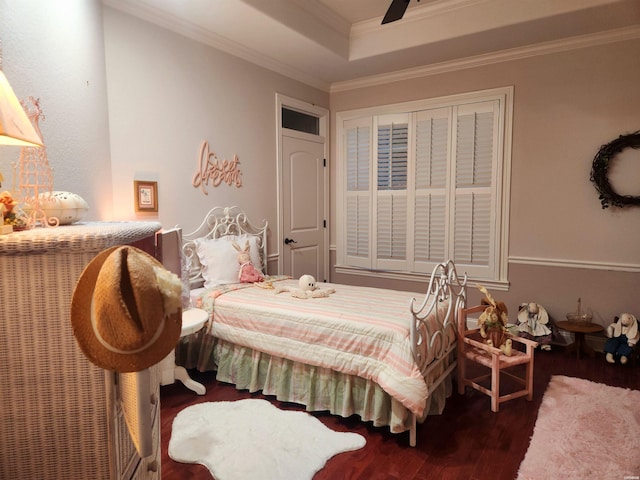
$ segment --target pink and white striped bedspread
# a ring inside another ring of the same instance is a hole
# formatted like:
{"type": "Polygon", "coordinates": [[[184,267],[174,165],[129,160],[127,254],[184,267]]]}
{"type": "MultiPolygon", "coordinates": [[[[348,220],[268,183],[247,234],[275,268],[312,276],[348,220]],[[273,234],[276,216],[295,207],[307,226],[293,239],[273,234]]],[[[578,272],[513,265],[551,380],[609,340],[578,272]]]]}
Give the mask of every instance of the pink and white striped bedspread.
{"type": "MultiPolygon", "coordinates": [[[[327,298],[294,299],[289,292],[280,293],[246,284],[205,291],[200,297],[200,306],[213,314],[209,332],[214,336],[233,343],[292,360],[327,368],[373,380],[415,414],[422,415],[428,393],[427,386],[413,358],[410,341],[410,301],[412,297],[422,300],[421,294],[373,288],[321,283],[319,288],[335,288],[335,292],[327,298]]],[[[298,281],[289,279],[276,282],[277,287],[298,288],[298,281]]],[[[446,310],[444,301],[439,311],[446,310]]]]}

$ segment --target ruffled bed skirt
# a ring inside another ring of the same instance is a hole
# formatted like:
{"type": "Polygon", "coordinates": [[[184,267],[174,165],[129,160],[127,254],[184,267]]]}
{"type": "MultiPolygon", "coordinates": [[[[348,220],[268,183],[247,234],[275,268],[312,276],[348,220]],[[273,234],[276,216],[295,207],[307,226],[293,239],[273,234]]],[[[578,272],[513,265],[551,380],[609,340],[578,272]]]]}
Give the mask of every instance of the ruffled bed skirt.
{"type": "MultiPolygon", "coordinates": [[[[217,370],[217,380],[235,385],[237,389],[246,390],[275,396],[278,400],[305,405],[307,411],[327,411],[346,418],[356,413],[363,421],[371,421],[374,426],[389,426],[391,433],[400,433],[411,429],[411,414],[401,403],[390,396],[377,384],[370,380],[324,368],[300,363],[271,355],[214,338],[204,330],[183,338],[176,349],[176,363],[187,368],[196,368],[200,371],[217,370]]],[[[441,414],[446,400],[452,393],[451,374],[435,388],[428,399],[425,414],[441,414]]],[[[435,377],[444,370],[443,366],[431,374],[435,377]]],[[[425,415],[418,422],[424,421],[425,415]]]]}

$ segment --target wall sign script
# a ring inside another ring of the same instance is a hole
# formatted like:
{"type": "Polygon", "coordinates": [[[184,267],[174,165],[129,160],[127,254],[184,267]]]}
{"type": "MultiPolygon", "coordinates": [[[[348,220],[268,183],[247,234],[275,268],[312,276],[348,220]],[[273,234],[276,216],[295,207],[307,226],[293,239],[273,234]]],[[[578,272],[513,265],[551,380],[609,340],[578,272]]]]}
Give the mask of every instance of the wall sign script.
{"type": "Polygon", "coordinates": [[[209,195],[205,187],[211,182],[212,187],[217,187],[223,182],[238,187],[242,187],[242,172],[238,169],[239,159],[235,154],[232,161],[219,159],[215,153],[210,151],[208,142],[204,141],[201,147],[198,162],[198,170],[194,176],[192,182],[193,187],[200,187],[205,195],[209,195]]]}

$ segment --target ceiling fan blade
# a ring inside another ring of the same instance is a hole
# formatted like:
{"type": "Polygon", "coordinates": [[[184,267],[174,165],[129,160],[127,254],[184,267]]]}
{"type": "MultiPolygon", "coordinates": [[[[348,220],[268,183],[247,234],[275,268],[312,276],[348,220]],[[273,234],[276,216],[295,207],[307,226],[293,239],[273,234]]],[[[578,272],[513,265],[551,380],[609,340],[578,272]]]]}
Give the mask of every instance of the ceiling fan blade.
{"type": "Polygon", "coordinates": [[[387,11],[381,23],[384,24],[396,21],[402,18],[409,4],[409,0],[393,0],[387,11]]]}

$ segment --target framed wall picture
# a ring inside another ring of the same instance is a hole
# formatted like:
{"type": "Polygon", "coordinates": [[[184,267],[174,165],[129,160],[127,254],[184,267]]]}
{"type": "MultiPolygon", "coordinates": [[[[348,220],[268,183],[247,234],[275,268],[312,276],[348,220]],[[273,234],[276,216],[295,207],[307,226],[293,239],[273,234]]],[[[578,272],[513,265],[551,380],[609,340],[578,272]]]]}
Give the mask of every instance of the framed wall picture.
{"type": "Polygon", "coordinates": [[[134,184],[135,212],[158,212],[158,195],[157,182],[153,181],[136,181],[135,180],[134,184]]]}

